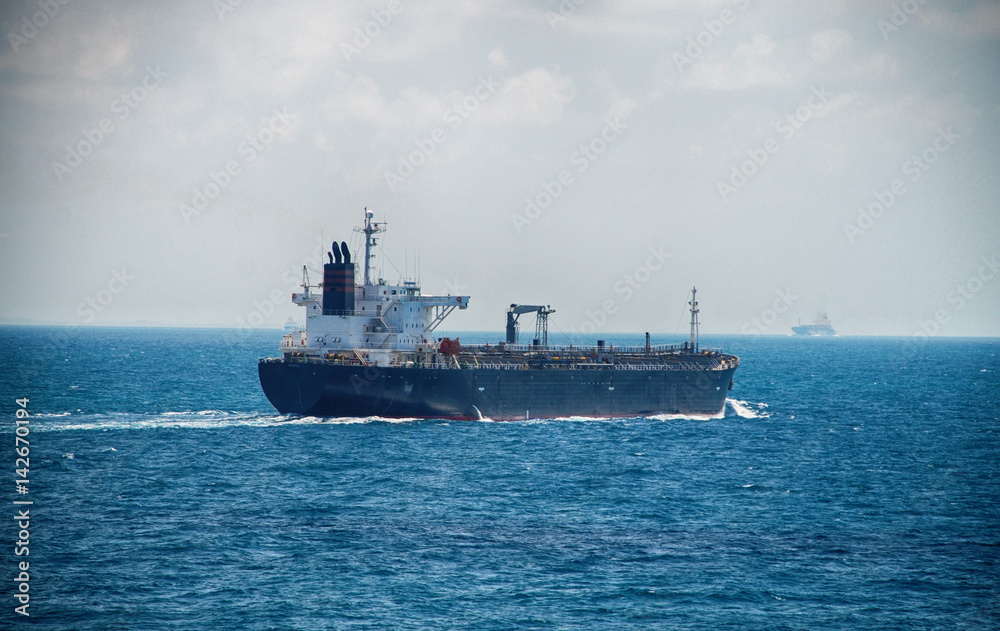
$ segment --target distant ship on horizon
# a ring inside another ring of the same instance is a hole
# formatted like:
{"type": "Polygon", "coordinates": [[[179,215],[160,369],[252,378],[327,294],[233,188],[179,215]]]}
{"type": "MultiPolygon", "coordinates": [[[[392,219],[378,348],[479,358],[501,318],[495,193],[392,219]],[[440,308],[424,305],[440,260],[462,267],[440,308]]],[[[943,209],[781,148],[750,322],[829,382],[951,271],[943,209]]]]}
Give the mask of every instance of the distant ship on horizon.
{"type": "Polygon", "coordinates": [[[801,318],[799,321],[799,325],[792,327],[793,332],[798,335],[807,336],[831,336],[836,335],[836,331],[832,327],[832,325],[826,314],[821,312],[817,316],[813,324],[809,324],[805,325],[801,324],[801,318]]]}

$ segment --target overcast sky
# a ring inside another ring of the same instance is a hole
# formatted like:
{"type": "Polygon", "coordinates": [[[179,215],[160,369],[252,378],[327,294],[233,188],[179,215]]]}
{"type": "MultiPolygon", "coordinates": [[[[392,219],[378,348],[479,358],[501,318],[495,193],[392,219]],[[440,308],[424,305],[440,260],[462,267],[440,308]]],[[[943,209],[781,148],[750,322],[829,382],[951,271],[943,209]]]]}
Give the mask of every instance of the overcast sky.
{"type": "Polygon", "coordinates": [[[365,206],[389,222],[382,275],[392,282],[419,270],[424,293],[469,293],[472,306],[447,320],[448,330],[500,330],[510,302],[552,304],[554,326],[564,331],[676,331],[692,284],[698,286],[704,332],[785,334],[823,309],[843,335],[1000,335],[1000,133],[1000,2],[949,1],[581,0],[525,2],[266,2],[262,0],[159,2],[35,0],[2,3],[0,179],[0,321],[93,324],[136,323],[275,327],[303,313],[288,301],[304,264],[319,270],[321,239],[356,244],[365,206]]]}

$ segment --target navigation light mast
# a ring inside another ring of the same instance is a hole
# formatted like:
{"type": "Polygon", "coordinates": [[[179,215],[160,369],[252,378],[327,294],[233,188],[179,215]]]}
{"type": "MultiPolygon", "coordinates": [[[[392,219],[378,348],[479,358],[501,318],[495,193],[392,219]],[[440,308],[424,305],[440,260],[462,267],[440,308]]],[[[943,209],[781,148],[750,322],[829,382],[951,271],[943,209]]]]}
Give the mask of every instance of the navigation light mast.
{"type": "Polygon", "coordinates": [[[363,228],[356,228],[354,231],[365,234],[364,285],[372,285],[371,278],[371,271],[375,254],[373,250],[377,243],[377,239],[375,235],[386,231],[386,222],[373,222],[374,213],[365,207],[365,223],[363,228]]]}
{"type": "Polygon", "coordinates": [[[699,332],[698,312],[699,314],[698,303],[695,296],[697,291],[695,287],[692,288],[692,300],[689,302],[691,315],[690,329],[691,341],[690,341],[693,352],[698,352],[699,332]]]}

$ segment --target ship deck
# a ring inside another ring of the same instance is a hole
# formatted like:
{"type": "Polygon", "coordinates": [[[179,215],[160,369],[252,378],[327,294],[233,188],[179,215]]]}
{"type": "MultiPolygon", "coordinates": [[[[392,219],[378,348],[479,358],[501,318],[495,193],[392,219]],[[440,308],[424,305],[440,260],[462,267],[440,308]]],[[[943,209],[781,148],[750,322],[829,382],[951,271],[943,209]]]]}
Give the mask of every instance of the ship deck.
{"type": "MultiPolygon", "coordinates": [[[[462,345],[460,350],[452,354],[419,353],[397,352],[390,366],[396,367],[432,368],[445,370],[475,368],[509,370],[535,369],[540,370],[638,370],[719,371],[738,367],[740,358],[711,349],[705,349],[695,353],[682,346],[552,346],[546,347],[497,344],[462,345]]],[[[294,351],[285,354],[284,358],[262,358],[262,362],[283,361],[337,365],[361,366],[368,365],[361,351],[369,349],[352,349],[326,353],[323,357],[294,351]]]]}

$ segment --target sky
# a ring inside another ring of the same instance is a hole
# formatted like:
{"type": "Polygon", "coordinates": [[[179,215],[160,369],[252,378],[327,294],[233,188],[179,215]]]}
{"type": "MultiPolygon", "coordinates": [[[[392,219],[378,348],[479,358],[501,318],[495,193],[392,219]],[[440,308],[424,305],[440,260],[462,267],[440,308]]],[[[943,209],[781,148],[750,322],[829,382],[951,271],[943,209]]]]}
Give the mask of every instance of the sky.
{"type": "Polygon", "coordinates": [[[306,265],[315,284],[331,240],[346,240],[357,253],[364,208],[388,223],[378,275],[389,281],[418,277],[424,292],[471,295],[470,308],[452,314],[442,329],[500,331],[510,303],[552,305],[552,331],[684,333],[689,291],[697,285],[703,332],[784,335],[824,311],[841,335],[1000,336],[1000,3],[944,0],[793,2],[789,0],[471,1],[275,2],[240,0],[150,2],[34,0],[2,3],[0,57],[0,323],[280,327],[288,317],[305,320],[291,300],[306,265]]]}

